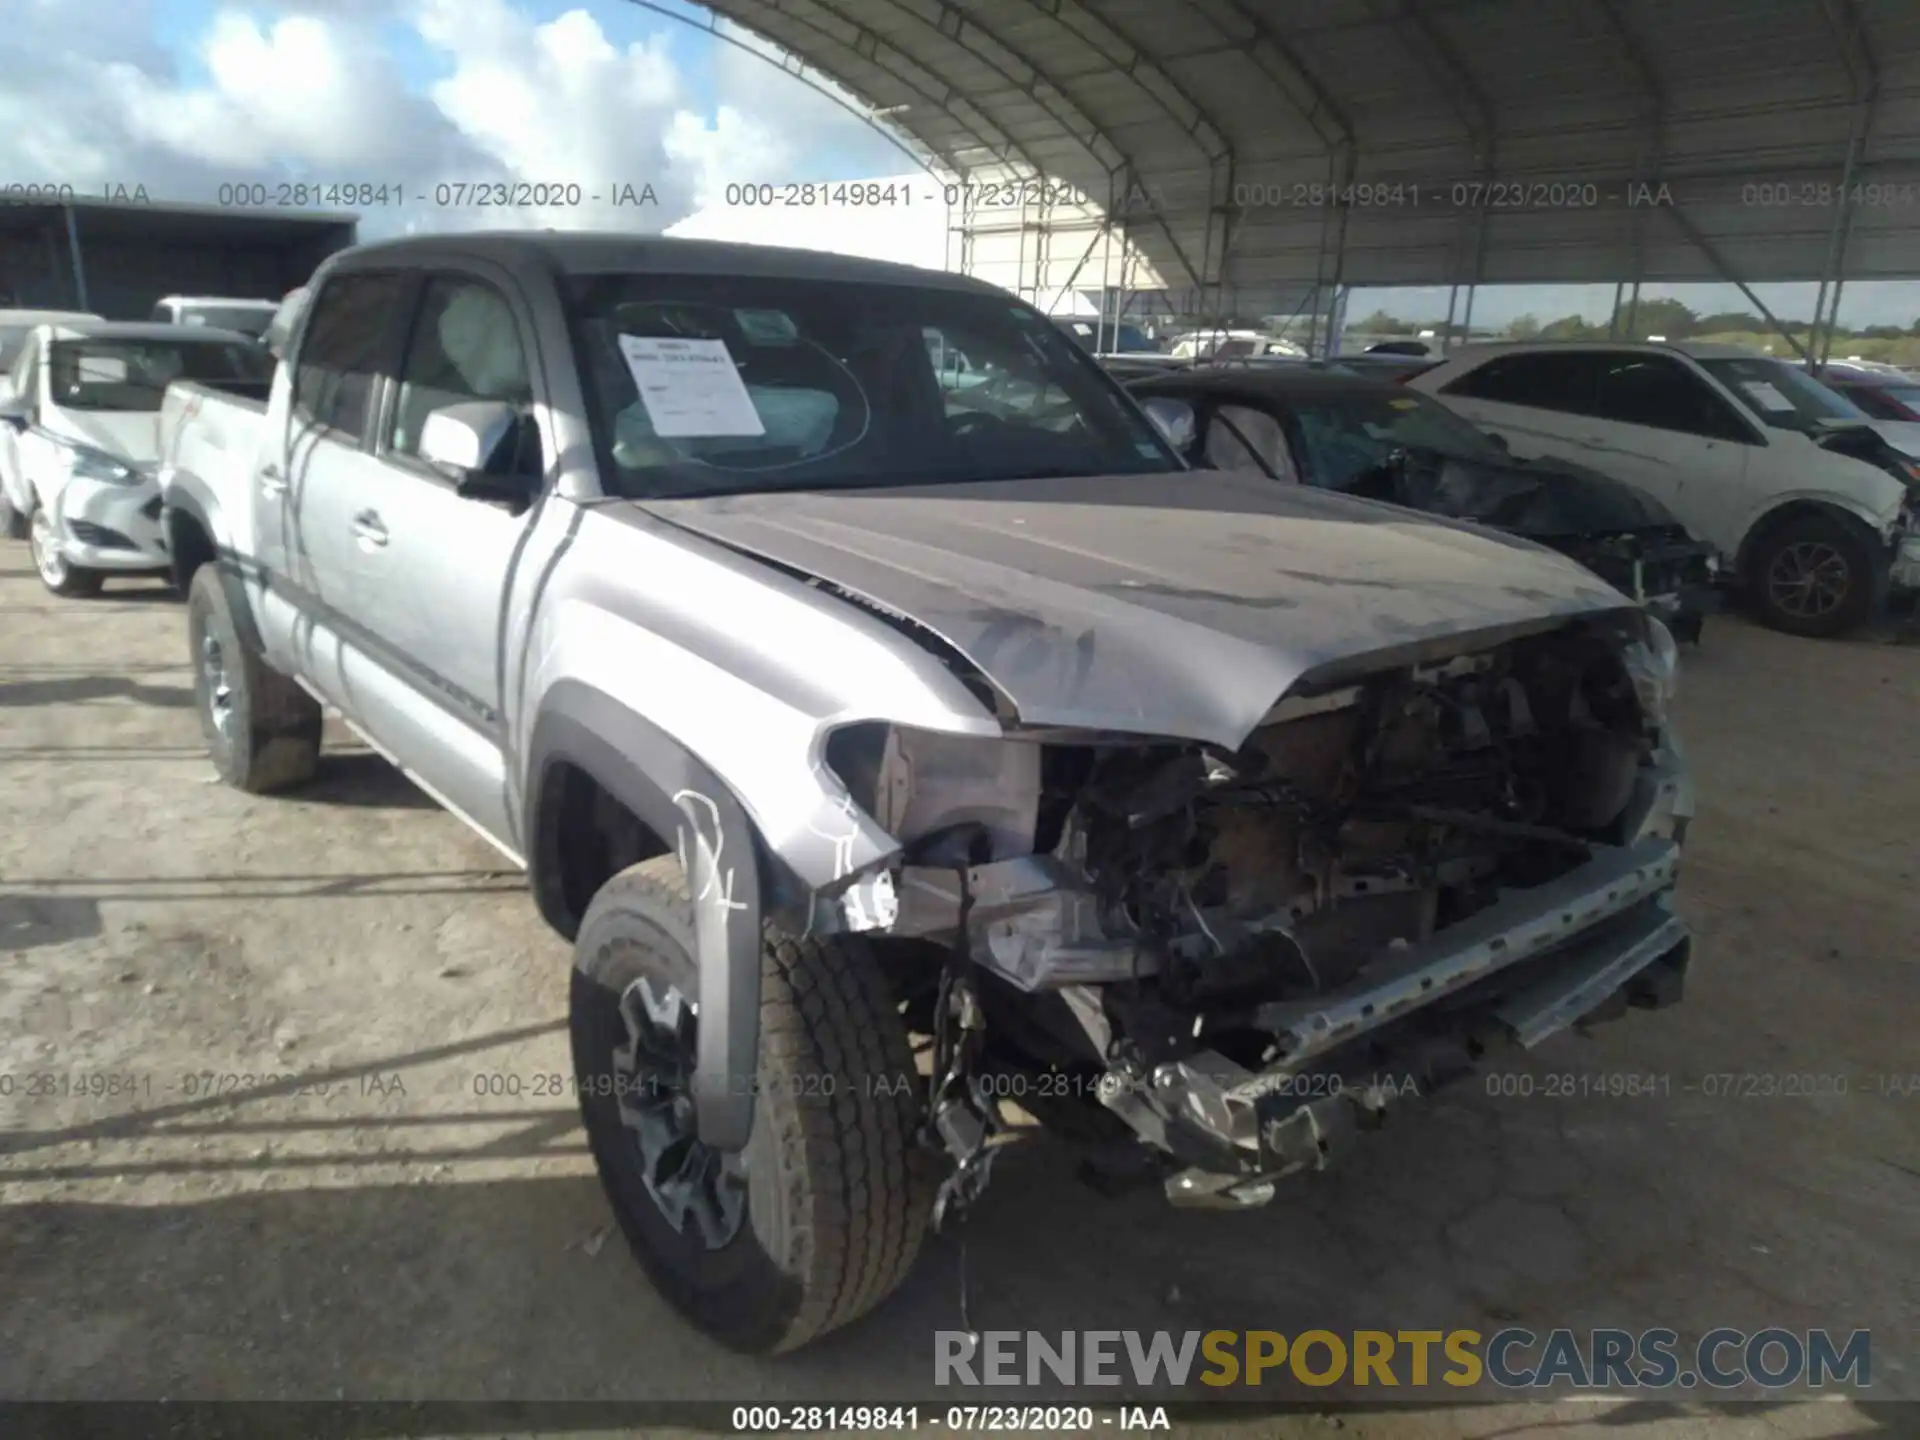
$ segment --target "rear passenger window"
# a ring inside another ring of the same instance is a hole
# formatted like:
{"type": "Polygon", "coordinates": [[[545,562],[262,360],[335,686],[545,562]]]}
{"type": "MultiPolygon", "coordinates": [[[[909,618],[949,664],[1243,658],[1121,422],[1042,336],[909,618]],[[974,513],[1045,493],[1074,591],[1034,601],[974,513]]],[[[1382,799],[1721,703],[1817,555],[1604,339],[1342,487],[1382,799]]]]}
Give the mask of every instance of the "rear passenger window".
{"type": "Polygon", "coordinates": [[[400,275],[345,275],[329,281],[320,292],[298,352],[292,401],[298,412],[345,440],[361,441],[367,433],[376,377],[387,354],[396,316],[400,313],[406,282],[400,275]]]}
{"type": "Polygon", "coordinates": [[[1442,388],[1443,394],[1567,413],[1589,415],[1595,413],[1599,377],[1608,367],[1608,357],[1602,352],[1569,352],[1561,353],[1534,353],[1498,356],[1442,388]]]}

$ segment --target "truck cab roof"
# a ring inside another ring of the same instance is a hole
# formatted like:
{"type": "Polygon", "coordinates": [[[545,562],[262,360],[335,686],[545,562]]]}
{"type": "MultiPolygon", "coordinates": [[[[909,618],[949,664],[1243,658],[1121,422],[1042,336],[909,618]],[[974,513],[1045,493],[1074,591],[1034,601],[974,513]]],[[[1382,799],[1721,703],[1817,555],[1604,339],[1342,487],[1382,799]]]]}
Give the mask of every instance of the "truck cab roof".
{"type": "Polygon", "coordinates": [[[485,231],[459,234],[407,237],[358,246],[330,257],[321,267],[321,274],[395,266],[427,268],[464,259],[495,263],[511,268],[529,263],[567,275],[675,273],[899,284],[985,294],[1001,293],[998,287],[971,277],[902,264],[787,247],[609,232],[485,231]]]}

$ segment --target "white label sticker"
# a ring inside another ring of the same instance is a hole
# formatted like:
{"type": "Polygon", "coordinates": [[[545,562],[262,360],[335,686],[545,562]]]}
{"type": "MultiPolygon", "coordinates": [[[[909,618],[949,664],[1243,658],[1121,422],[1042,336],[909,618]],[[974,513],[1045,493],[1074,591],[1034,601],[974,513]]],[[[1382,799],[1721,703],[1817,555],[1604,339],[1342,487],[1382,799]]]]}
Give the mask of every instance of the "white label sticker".
{"type": "Polygon", "coordinates": [[[1769,382],[1759,381],[1743,381],[1742,387],[1749,397],[1763,409],[1776,412],[1792,412],[1795,408],[1792,402],[1769,382]]]}
{"type": "Polygon", "coordinates": [[[85,384],[117,384],[126,382],[128,374],[127,362],[123,358],[115,356],[83,356],[78,360],[78,380],[85,384]]]}
{"type": "Polygon", "coordinates": [[[617,340],[655,434],[664,439],[764,436],[766,430],[724,341],[707,339],[671,339],[620,335],[617,340]]]}

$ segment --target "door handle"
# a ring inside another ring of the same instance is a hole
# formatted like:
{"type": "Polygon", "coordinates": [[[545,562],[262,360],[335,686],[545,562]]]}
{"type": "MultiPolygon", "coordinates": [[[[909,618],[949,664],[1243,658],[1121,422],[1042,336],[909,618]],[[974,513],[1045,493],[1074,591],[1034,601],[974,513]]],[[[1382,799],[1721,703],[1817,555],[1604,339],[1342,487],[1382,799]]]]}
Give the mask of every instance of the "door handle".
{"type": "Polygon", "coordinates": [[[263,492],[269,495],[283,494],[288,488],[286,480],[278,467],[270,463],[259,470],[259,478],[263,492]]]}
{"type": "Polygon", "coordinates": [[[373,509],[359,512],[353,519],[351,528],[355,538],[365,544],[375,546],[384,546],[388,543],[389,535],[379,515],[373,509]]]}

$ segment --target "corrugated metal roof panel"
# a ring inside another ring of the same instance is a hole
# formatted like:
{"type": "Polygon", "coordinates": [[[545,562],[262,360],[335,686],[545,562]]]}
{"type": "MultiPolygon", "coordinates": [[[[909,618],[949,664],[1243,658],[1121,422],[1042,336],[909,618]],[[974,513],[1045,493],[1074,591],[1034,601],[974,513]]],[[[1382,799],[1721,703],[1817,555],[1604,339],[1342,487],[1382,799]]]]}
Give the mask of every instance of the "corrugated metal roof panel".
{"type": "MultiPolygon", "coordinates": [[[[1217,202],[1227,159],[1243,202],[1271,187],[1324,185],[1351,124],[1361,181],[1417,184],[1420,204],[1356,209],[1346,222],[1346,278],[1378,284],[1465,281],[1479,252],[1484,280],[1610,280],[1630,273],[1639,241],[1652,279],[1720,279],[1718,268],[1678,225],[1624,214],[1626,187],[1666,176],[1695,226],[1730,268],[1754,282],[1816,277],[1828,251],[1832,217],[1775,214],[1751,186],[1836,182],[1856,112],[1842,34],[1824,8],[1805,0],[1480,0],[1424,0],[1413,13],[1369,0],[779,0],[715,0],[711,8],[767,35],[875,104],[907,105],[897,123],[954,156],[972,158],[1010,138],[1053,178],[1104,194],[1110,168],[1131,167],[1199,265],[1210,203],[1217,202]],[[1601,202],[1492,213],[1481,249],[1478,217],[1456,206],[1455,185],[1594,185],[1601,202]]],[[[1882,85],[1863,178],[1920,166],[1920,7],[1909,0],[1860,0],[1882,85]]],[[[1225,260],[1211,262],[1208,279],[1270,288],[1326,270],[1322,204],[1241,203],[1225,260]]],[[[1920,205],[1883,204],[1856,221],[1850,272],[1920,271],[1920,205]]],[[[1157,223],[1139,220],[1137,240],[1169,275],[1179,267],[1157,223]]]]}

